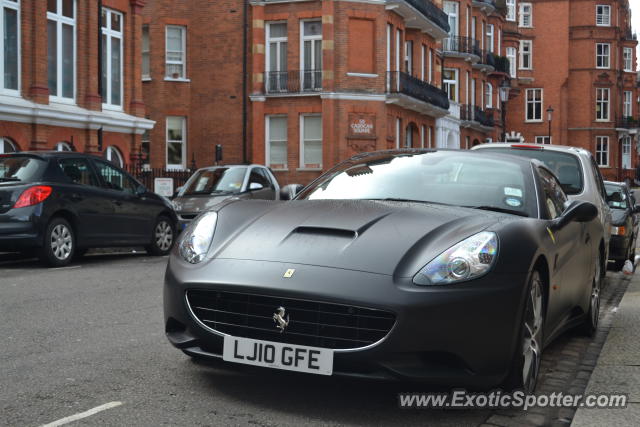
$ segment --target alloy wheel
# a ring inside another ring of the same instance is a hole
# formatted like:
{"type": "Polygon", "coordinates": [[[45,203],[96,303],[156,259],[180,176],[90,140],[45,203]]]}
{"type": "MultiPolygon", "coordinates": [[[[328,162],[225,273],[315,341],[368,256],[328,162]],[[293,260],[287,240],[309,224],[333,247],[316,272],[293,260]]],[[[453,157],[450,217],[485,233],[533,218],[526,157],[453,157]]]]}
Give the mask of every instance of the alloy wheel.
{"type": "Polygon", "coordinates": [[[171,225],[166,221],[161,221],[156,225],[155,235],[155,239],[156,245],[160,250],[164,251],[168,250],[171,246],[173,241],[173,231],[171,225]]]}
{"type": "Polygon", "coordinates": [[[595,268],[595,272],[590,300],[590,305],[591,321],[594,328],[597,326],[599,317],[600,293],[601,277],[600,279],[601,270],[601,266],[600,259],[598,259],[595,268]]]}
{"type": "Polygon", "coordinates": [[[50,244],[52,253],[58,260],[63,261],[70,257],[72,250],[73,240],[69,228],[63,224],[58,224],[52,229],[50,237],[50,244]]]}
{"type": "Polygon", "coordinates": [[[524,391],[530,393],[534,390],[539,370],[542,350],[542,345],[541,341],[543,321],[543,299],[541,285],[539,277],[535,276],[532,281],[532,285],[527,300],[522,348],[522,356],[523,360],[522,369],[522,382],[524,391]]]}

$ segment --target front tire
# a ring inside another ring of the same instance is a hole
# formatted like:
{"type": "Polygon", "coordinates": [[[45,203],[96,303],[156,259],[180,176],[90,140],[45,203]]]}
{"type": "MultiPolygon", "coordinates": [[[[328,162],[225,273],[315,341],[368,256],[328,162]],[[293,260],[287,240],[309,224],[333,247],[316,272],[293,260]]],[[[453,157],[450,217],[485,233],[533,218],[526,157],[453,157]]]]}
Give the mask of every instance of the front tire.
{"type": "Polygon", "coordinates": [[[45,230],[43,246],[39,250],[38,255],[42,262],[51,267],[62,267],[67,265],[72,261],[75,250],[75,237],[73,229],[69,223],[64,218],[56,217],[50,221],[45,230]]]}
{"type": "Polygon", "coordinates": [[[510,374],[505,382],[505,389],[510,390],[521,390],[528,394],[533,393],[537,384],[543,348],[543,331],[545,316],[543,285],[538,271],[534,271],[530,279],[520,329],[519,339],[510,374]]]}
{"type": "Polygon", "coordinates": [[[160,256],[167,255],[172,249],[175,239],[176,232],[175,231],[175,225],[167,216],[159,216],[153,229],[153,230],[151,243],[145,247],[146,251],[151,255],[160,256]]]}

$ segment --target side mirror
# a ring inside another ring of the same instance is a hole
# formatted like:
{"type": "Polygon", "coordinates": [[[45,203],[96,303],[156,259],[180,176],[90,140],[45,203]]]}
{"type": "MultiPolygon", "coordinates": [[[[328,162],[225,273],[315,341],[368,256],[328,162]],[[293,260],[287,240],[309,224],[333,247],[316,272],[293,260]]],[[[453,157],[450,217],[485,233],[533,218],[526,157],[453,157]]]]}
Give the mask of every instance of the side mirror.
{"type": "Polygon", "coordinates": [[[281,188],[280,193],[280,200],[292,200],[304,187],[303,185],[299,184],[290,184],[281,188]]]}
{"type": "Polygon", "coordinates": [[[561,216],[555,219],[553,228],[559,229],[565,226],[571,222],[590,222],[598,216],[598,210],[596,206],[590,202],[580,201],[576,201],[569,206],[561,216]]]}
{"type": "Polygon", "coordinates": [[[261,190],[265,187],[261,184],[256,182],[251,182],[249,186],[249,191],[261,190]]]}

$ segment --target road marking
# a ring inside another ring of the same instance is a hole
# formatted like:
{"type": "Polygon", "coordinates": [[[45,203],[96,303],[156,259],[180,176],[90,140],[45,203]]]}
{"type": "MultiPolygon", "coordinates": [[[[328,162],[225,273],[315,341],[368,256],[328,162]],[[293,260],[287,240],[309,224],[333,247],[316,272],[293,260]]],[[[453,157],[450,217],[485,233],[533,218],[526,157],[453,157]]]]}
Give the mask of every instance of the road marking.
{"type": "Polygon", "coordinates": [[[61,267],[55,268],[51,268],[48,270],[53,271],[65,270],[82,268],[82,265],[77,265],[73,266],[61,267]]]}
{"type": "Polygon", "coordinates": [[[57,420],[51,423],[42,425],[41,427],[55,427],[67,424],[96,414],[102,411],[116,407],[122,405],[122,402],[114,401],[96,407],[91,409],[84,412],[79,413],[57,420]]]}

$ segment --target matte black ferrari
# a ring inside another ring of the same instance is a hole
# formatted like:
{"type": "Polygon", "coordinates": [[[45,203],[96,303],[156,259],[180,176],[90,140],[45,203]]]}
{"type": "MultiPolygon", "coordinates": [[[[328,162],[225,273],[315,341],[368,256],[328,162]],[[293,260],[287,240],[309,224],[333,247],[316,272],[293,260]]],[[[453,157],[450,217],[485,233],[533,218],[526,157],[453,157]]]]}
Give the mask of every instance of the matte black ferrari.
{"type": "Polygon", "coordinates": [[[577,325],[590,334],[597,327],[601,270],[605,263],[602,230],[596,218],[597,208],[589,202],[569,202],[555,176],[537,160],[481,152],[400,150],[362,154],[343,162],[314,181],[290,201],[226,201],[198,217],[184,232],[171,255],[165,278],[164,300],[166,336],[173,345],[192,357],[317,374],[415,380],[448,386],[489,387],[500,385],[532,391],[536,384],[542,350],[560,333],[577,325]]]}

